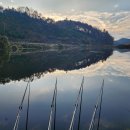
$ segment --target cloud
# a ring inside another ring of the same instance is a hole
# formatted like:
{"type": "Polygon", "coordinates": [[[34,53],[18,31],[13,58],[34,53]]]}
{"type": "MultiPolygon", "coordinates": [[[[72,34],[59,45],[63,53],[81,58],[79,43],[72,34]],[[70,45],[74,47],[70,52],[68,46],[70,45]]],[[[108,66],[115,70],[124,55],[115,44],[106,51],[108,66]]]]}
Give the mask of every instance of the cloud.
{"type": "Polygon", "coordinates": [[[72,7],[71,12],[75,12],[75,8],[74,10],[72,7]]]}
{"type": "MultiPolygon", "coordinates": [[[[41,11],[45,9],[49,10],[50,9],[54,11],[65,12],[72,9],[79,11],[104,11],[111,12],[116,10],[117,7],[119,11],[120,10],[124,10],[127,11],[129,10],[130,12],[130,0],[125,0],[125,2],[122,0],[95,0],[97,1],[93,0],[37,0],[14,0],[17,7],[20,6],[26,6],[31,7],[33,8],[41,11]]],[[[10,1],[13,1],[11,0],[1,0],[7,7],[12,5],[10,1]]]]}
{"type": "Polygon", "coordinates": [[[14,0],[11,0],[11,3],[14,3],[14,0]]]}
{"type": "Polygon", "coordinates": [[[120,5],[116,4],[115,3],[114,8],[118,8],[119,6],[120,5]]]}
{"type": "Polygon", "coordinates": [[[62,20],[66,18],[73,20],[80,21],[87,23],[101,29],[105,29],[109,31],[115,38],[116,39],[123,38],[121,37],[126,37],[130,38],[130,11],[111,12],[99,12],[93,11],[81,12],[83,11],[78,12],[74,11],[70,11],[66,13],[55,13],[50,11],[42,14],[46,17],[50,17],[56,20],[62,20]]]}
{"type": "Polygon", "coordinates": [[[4,3],[0,1],[0,6],[4,5],[2,4],[4,3]]]}

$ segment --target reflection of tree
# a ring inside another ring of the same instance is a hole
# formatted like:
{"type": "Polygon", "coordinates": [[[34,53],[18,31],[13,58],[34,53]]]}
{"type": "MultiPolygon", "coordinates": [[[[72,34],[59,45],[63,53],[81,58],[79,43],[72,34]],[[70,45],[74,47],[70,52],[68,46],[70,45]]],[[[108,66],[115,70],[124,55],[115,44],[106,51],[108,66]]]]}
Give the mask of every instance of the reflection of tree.
{"type": "Polygon", "coordinates": [[[7,60],[8,62],[9,56],[9,45],[7,37],[4,37],[0,36],[0,66],[2,66],[7,60]]]}
{"type": "Polygon", "coordinates": [[[1,68],[0,69],[0,82],[3,83],[9,82],[11,80],[19,80],[24,79],[31,77],[35,77],[40,78],[44,74],[48,72],[50,72],[50,73],[56,70],[56,69],[63,70],[67,71],[77,69],[84,68],[99,61],[105,61],[112,53],[112,49],[95,50],[95,51],[88,50],[86,49],[76,48],[76,49],[60,51],[50,51],[46,52],[32,53],[20,55],[12,55],[9,62],[4,64],[5,65],[1,68]]]}

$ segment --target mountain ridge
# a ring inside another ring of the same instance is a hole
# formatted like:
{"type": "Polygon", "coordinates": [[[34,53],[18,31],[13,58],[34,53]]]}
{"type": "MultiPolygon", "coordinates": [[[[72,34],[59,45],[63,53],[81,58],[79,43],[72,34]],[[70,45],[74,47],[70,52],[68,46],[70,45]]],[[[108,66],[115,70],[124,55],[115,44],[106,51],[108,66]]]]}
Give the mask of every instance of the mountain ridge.
{"type": "Polygon", "coordinates": [[[32,42],[61,43],[84,44],[109,44],[113,44],[113,37],[105,30],[102,31],[87,24],[88,23],[84,23],[77,21],[68,20],[66,19],[61,21],[57,21],[57,22],[52,19],[43,17],[36,11],[34,9],[33,11],[26,7],[24,8],[18,8],[17,10],[13,8],[12,9],[8,8],[4,9],[0,13],[0,20],[1,18],[0,25],[0,35],[5,35],[12,41],[25,41],[32,42]]]}
{"type": "Polygon", "coordinates": [[[121,45],[126,44],[130,44],[130,39],[128,38],[121,38],[121,39],[114,41],[114,45],[121,45]]]}

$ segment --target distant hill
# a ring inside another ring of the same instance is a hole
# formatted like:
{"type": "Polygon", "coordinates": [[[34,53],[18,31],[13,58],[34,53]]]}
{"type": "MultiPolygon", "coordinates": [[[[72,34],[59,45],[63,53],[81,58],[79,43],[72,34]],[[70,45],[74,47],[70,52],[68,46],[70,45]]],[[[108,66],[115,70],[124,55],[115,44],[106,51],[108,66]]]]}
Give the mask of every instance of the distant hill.
{"type": "Polygon", "coordinates": [[[0,17],[0,35],[5,35],[12,41],[19,41],[38,42],[54,43],[58,43],[85,44],[113,44],[113,38],[106,30],[102,31],[87,24],[80,22],[76,21],[68,20],[59,21],[57,22],[52,19],[43,17],[37,11],[30,9],[27,7],[21,7],[16,10],[17,9],[9,9],[11,8],[3,9],[1,6],[0,17]]]}
{"type": "Polygon", "coordinates": [[[122,49],[130,49],[130,39],[126,38],[121,38],[123,39],[120,39],[114,42],[114,46],[117,48],[122,49]]]}
{"type": "Polygon", "coordinates": [[[130,39],[126,38],[122,38],[116,41],[114,41],[114,45],[121,45],[126,44],[130,44],[130,39]]]}

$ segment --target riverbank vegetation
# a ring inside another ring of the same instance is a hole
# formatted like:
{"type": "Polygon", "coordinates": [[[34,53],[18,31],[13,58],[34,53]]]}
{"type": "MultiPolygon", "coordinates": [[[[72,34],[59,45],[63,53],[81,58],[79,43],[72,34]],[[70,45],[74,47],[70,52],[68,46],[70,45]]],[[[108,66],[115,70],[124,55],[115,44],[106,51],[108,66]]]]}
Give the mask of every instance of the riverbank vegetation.
{"type": "Polygon", "coordinates": [[[7,50],[8,52],[9,46],[8,38],[5,36],[0,36],[0,50],[2,51],[3,50],[7,50]]]}
{"type": "Polygon", "coordinates": [[[2,66],[4,62],[5,63],[7,60],[8,62],[9,56],[10,46],[9,45],[8,38],[5,36],[0,36],[0,66],[2,66]]]}

